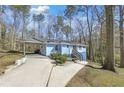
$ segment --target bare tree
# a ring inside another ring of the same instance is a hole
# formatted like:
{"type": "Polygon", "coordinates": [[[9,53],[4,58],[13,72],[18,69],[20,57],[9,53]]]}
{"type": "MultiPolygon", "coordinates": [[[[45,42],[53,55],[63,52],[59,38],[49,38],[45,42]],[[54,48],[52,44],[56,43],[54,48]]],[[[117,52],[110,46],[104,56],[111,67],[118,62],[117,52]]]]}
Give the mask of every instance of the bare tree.
{"type": "MultiPolygon", "coordinates": [[[[73,5],[68,5],[65,10],[65,15],[69,20],[69,24],[72,29],[72,21],[74,14],[75,16],[76,11],[76,7],[73,5]]],[[[71,41],[72,39],[73,35],[72,37],[72,32],[70,30],[70,37],[71,41]]]]}
{"type": "Polygon", "coordinates": [[[104,17],[104,8],[103,7],[99,7],[97,8],[97,6],[95,6],[94,9],[94,11],[96,15],[98,22],[100,25],[100,33],[99,46],[100,60],[103,65],[104,60],[103,59],[104,55],[103,57],[103,50],[104,52],[103,47],[103,42],[102,44],[103,39],[102,41],[103,35],[103,25],[105,20],[104,17]],[[97,9],[99,8],[101,9],[97,9]]]}
{"type": "Polygon", "coordinates": [[[80,35],[81,41],[82,43],[82,38],[83,36],[84,44],[86,44],[86,40],[84,32],[84,24],[80,21],[82,20],[77,19],[77,21],[79,24],[81,28],[81,34],[80,32],[81,37],[80,35]]]}
{"type": "Polygon", "coordinates": [[[92,42],[92,38],[93,24],[93,15],[94,17],[93,12],[91,12],[91,16],[89,18],[89,12],[91,7],[92,9],[92,6],[85,6],[86,11],[85,14],[86,12],[87,22],[89,34],[89,59],[92,61],[94,61],[93,49],[92,42]]]}

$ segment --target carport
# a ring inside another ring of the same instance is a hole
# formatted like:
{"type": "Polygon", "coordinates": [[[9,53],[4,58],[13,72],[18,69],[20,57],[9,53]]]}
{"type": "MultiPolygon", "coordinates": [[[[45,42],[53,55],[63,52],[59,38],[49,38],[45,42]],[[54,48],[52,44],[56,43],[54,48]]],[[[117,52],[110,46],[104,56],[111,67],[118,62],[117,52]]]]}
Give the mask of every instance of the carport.
{"type": "MultiPolygon", "coordinates": [[[[29,39],[21,40],[20,44],[21,42],[23,45],[23,54],[26,55],[26,53],[30,53],[27,51],[27,47],[25,46],[31,45],[32,46],[33,45],[38,46],[39,49],[41,49],[41,47],[43,44],[43,42],[33,38],[27,38],[29,39]]],[[[29,51],[29,48],[28,49],[29,51]]]]}

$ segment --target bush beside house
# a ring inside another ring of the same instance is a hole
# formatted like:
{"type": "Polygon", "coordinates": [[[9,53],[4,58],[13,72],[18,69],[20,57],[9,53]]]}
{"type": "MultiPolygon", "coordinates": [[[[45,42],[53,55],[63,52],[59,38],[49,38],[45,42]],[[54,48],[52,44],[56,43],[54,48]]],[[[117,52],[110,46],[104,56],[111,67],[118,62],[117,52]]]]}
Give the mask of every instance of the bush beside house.
{"type": "Polygon", "coordinates": [[[51,59],[55,60],[57,63],[58,64],[64,64],[67,60],[67,55],[65,54],[61,55],[63,54],[57,53],[52,53],[51,55],[51,59]]]}

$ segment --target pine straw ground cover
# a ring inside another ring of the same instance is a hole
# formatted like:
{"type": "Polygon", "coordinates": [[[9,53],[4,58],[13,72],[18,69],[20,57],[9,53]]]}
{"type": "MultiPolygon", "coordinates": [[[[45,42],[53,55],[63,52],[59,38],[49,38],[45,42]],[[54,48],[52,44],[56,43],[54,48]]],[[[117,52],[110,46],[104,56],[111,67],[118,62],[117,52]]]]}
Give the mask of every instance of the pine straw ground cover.
{"type": "Polygon", "coordinates": [[[124,87],[124,68],[120,68],[116,67],[117,73],[116,73],[109,71],[101,69],[98,68],[102,67],[98,64],[90,63],[89,64],[79,71],[69,82],[66,86],[69,87],[124,87]]]}
{"type": "MultiPolygon", "coordinates": [[[[21,58],[22,56],[23,58],[23,55],[18,53],[10,53],[5,55],[4,53],[4,55],[0,57],[0,75],[3,71],[4,73],[4,69],[5,70],[7,66],[14,64],[16,60],[21,58]]],[[[1,55],[2,55],[2,54],[1,53],[1,55]]]]}

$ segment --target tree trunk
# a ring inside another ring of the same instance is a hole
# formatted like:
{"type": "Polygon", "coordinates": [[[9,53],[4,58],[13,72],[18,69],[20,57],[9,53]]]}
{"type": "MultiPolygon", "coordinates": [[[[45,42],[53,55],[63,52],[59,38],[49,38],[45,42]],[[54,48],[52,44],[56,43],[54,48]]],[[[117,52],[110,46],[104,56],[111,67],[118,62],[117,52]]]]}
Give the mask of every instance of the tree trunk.
{"type": "Polygon", "coordinates": [[[14,26],[12,26],[11,35],[11,50],[15,49],[14,48],[14,26]]]}
{"type": "Polygon", "coordinates": [[[113,6],[108,5],[106,6],[105,6],[106,20],[106,31],[107,35],[106,46],[106,58],[105,62],[103,66],[103,69],[110,70],[115,72],[114,63],[114,38],[113,23],[113,8],[112,10],[113,6]]]}
{"type": "Polygon", "coordinates": [[[2,45],[2,49],[5,49],[5,39],[6,33],[6,29],[5,25],[2,25],[1,35],[1,39],[2,43],[1,41],[2,45]]]}
{"type": "Polygon", "coordinates": [[[66,33],[66,40],[69,41],[68,30],[66,33]]]}
{"type": "Polygon", "coordinates": [[[87,18],[87,21],[89,34],[89,60],[93,61],[93,56],[92,53],[93,55],[92,50],[92,39],[91,35],[92,35],[90,23],[89,18],[88,7],[86,8],[87,10],[86,14],[87,18]]]}
{"type": "Polygon", "coordinates": [[[13,15],[14,19],[14,20],[11,33],[11,50],[15,50],[15,37],[16,33],[15,35],[16,30],[15,32],[16,28],[16,14],[14,10],[14,17],[13,15]]]}
{"type": "MultiPolygon", "coordinates": [[[[73,38],[72,34],[72,30],[68,33],[70,33],[70,41],[72,41],[72,36],[73,38]]],[[[71,16],[70,14],[70,29],[72,24],[71,16]]]]}
{"type": "Polygon", "coordinates": [[[36,26],[36,21],[34,19],[34,36],[36,39],[36,29],[35,24],[36,26]]]}
{"type": "Polygon", "coordinates": [[[40,21],[38,21],[38,38],[40,38],[40,21]]]}
{"type": "Polygon", "coordinates": [[[50,40],[50,26],[48,24],[48,40],[50,40]]]}
{"type": "Polygon", "coordinates": [[[22,39],[24,39],[24,35],[25,29],[25,23],[24,14],[22,13],[23,24],[22,35],[22,39]]]}
{"type": "Polygon", "coordinates": [[[103,54],[103,41],[102,43],[103,39],[102,41],[103,37],[102,35],[103,33],[102,29],[103,31],[102,26],[103,28],[102,24],[103,25],[101,21],[100,26],[100,37],[99,46],[100,56],[100,60],[102,62],[100,62],[102,66],[104,62],[103,57],[104,57],[103,54]]]}
{"type": "Polygon", "coordinates": [[[80,21],[78,20],[77,20],[79,24],[81,27],[81,44],[82,42],[82,35],[83,37],[84,43],[86,46],[86,40],[84,32],[84,29],[80,21]]]}
{"type": "Polygon", "coordinates": [[[124,67],[124,55],[123,42],[124,42],[123,37],[123,11],[122,6],[119,6],[120,16],[119,26],[120,36],[120,67],[124,67]]]}

